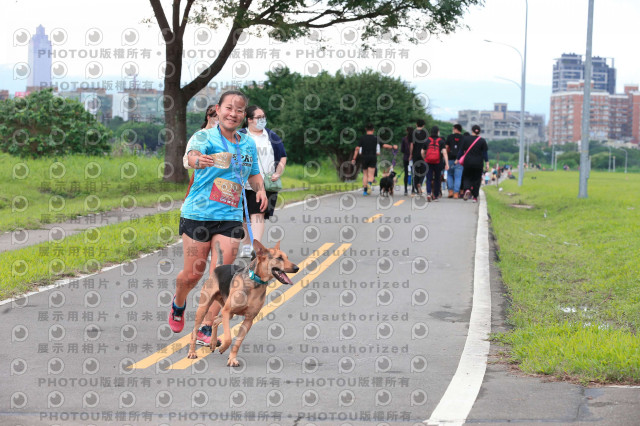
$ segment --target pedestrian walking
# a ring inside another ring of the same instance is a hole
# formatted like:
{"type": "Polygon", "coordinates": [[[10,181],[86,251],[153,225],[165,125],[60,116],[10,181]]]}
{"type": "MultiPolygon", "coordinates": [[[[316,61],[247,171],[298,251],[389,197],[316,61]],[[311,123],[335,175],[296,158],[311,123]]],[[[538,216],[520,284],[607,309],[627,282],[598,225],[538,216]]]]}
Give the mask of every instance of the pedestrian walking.
{"type": "Polygon", "coordinates": [[[404,184],[404,196],[408,195],[408,191],[407,189],[408,185],[409,173],[409,166],[411,158],[410,156],[411,152],[411,145],[414,128],[412,127],[407,127],[405,136],[402,138],[401,147],[401,152],[403,155],[403,162],[404,184]]]}
{"type": "Polygon", "coordinates": [[[445,170],[449,170],[449,165],[447,156],[446,147],[443,140],[439,135],[439,127],[433,126],[430,130],[430,135],[426,147],[423,151],[424,159],[428,167],[426,176],[427,196],[427,201],[437,200],[440,196],[441,175],[442,175],[441,163],[444,159],[445,170]]]}
{"type": "Polygon", "coordinates": [[[397,145],[391,145],[381,142],[378,137],[374,135],[375,126],[371,123],[368,123],[365,127],[365,134],[360,139],[358,145],[355,149],[353,155],[352,164],[355,164],[357,156],[360,156],[360,158],[363,170],[363,195],[367,196],[371,193],[375,170],[377,163],[377,156],[380,155],[380,148],[393,149],[397,149],[397,145]]]}
{"type": "Polygon", "coordinates": [[[422,119],[418,119],[416,123],[416,127],[413,134],[410,151],[410,157],[413,164],[412,181],[413,189],[412,193],[418,196],[422,195],[422,183],[425,177],[427,170],[427,165],[424,160],[422,152],[426,147],[426,143],[428,138],[428,134],[424,128],[426,122],[422,119]]]}
{"type": "Polygon", "coordinates": [[[488,145],[484,138],[480,137],[481,127],[475,124],[472,128],[472,134],[464,138],[460,151],[458,153],[458,158],[462,159],[463,169],[463,178],[464,200],[466,201],[471,198],[476,202],[479,195],[479,189],[481,184],[483,172],[483,165],[486,164],[486,169],[489,169],[488,154],[488,145]]]}
{"type": "MultiPolygon", "coordinates": [[[[256,199],[257,194],[247,182],[245,186],[248,208],[254,239],[262,242],[262,238],[265,228],[265,220],[273,216],[278,197],[278,191],[282,189],[281,177],[286,167],[287,157],[282,139],[273,131],[266,127],[267,121],[265,111],[253,104],[246,109],[246,126],[238,132],[246,134],[255,142],[258,158],[258,163],[265,186],[268,203],[266,210],[262,211],[256,199]]],[[[244,244],[240,253],[240,257],[251,257],[252,253],[248,232],[245,233],[244,244]]],[[[246,218],[244,228],[247,231],[246,218]]]]}
{"type": "Polygon", "coordinates": [[[447,174],[447,178],[448,198],[458,198],[461,186],[461,182],[463,170],[463,166],[459,164],[457,157],[458,152],[462,144],[463,139],[462,130],[462,126],[456,123],[453,127],[453,133],[448,136],[446,140],[446,149],[450,167],[447,174]]]}

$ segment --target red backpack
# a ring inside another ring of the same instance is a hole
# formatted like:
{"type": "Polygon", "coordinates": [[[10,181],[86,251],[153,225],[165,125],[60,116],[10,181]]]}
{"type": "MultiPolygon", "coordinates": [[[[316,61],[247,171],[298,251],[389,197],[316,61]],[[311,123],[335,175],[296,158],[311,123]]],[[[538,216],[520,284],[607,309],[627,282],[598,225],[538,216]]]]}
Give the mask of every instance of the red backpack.
{"type": "Polygon", "coordinates": [[[435,140],[429,136],[429,142],[427,146],[425,158],[425,162],[429,164],[439,164],[440,162],[441,148],[440,144],[441,138],[435,140]]]}

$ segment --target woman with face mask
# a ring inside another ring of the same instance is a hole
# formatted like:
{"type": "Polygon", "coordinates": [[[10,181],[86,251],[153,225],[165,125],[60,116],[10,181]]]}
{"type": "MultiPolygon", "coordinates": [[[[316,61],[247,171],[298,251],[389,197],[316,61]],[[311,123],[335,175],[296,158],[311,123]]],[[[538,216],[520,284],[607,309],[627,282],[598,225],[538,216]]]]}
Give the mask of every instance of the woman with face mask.
{"type": "MultiPolygon", "coordinates": [[[[280,178],[286,166],[286,154],[282,140],[276,133],[266,127],[267,121],[265,111],[253,104],[246,109],[246,126],[238,132],[246,133],[255,141],[260,171],[264,180],[269,179],[274,182],[280,178]]],[[[266,211],[261,212],[255,200],[256,193],[248,186],[245,187],[252,230],[254,238],[261,242],[265,227],[265,220],[273,215],[278,195],[277,191],[267,190],[268,205],[266,211]]],[[[240,252],[242,257],[251,257],[251,248],[249,244],[248,233],[245,233],[244,245],[240,252]]]]}

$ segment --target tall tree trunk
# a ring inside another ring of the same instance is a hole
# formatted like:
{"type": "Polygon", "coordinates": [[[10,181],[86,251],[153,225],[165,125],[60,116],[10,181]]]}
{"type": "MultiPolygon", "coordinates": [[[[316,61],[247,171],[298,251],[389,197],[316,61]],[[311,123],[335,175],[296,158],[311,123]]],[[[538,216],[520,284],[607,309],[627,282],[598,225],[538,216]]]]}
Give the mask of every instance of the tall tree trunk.
{"type": "Polygon", "coordinates": [[[186,112],[188,100],[180,86],[182,62],[182,38],[176,37],[166,45],[166,56],[167,60],[164,84],[164,99],[166,135],[164,181],[175,183],[186,183],[189,179],[188,171],[182,166],[182,158],[185,152],[187,143],[186,126],[186,112]]]}
{"type": "Polygon", "coordinates": [[[348,154],[343,152],[335,152],[335,158],[333,158],[333,162],[336,169],[339,177],[342,182],[355,180],[357,176],[358,172],[358,164],[354,165],[351,162],[352,154],[348,154]]]}
{"type": "Polygon", "coordinates": [[[181,183],[188,182],[189,178],[188,172],[182,165],[182,158],[185,152],[187,143],[186,126],[186,117],[187,101],[182,94],[180,90],[165,90],[165,97],[166,101],[174,104],[165,109],[165,122],[166,134],[165,157],[164,182],[181,183]]]}

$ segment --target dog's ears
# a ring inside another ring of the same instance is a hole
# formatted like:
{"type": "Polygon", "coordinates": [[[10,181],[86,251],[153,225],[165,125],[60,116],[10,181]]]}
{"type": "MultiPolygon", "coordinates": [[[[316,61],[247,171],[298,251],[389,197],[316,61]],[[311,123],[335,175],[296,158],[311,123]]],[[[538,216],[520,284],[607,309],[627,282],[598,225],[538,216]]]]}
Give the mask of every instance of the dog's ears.
{"type": "Polygon", "coordinates": [[[257,256],[265,255],[268,251],[258,240],[254,240],[253,246],[257,256]]]}
{"type": "Polygon", "coordinates": [[[280,241],[278,241],[275,246],[275,248],[278,252],[280,249],[280,241]]]}

